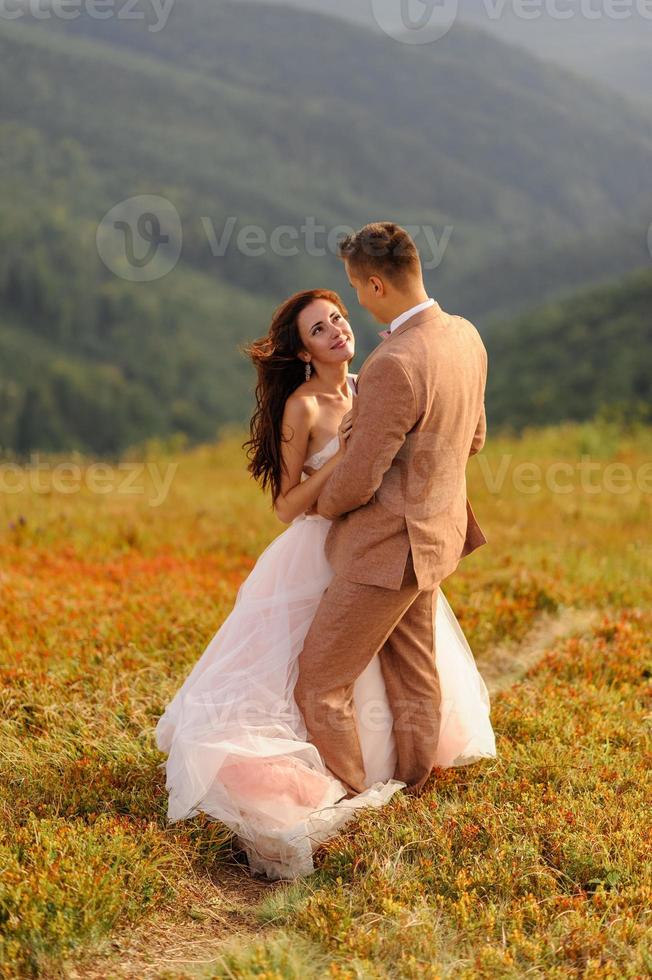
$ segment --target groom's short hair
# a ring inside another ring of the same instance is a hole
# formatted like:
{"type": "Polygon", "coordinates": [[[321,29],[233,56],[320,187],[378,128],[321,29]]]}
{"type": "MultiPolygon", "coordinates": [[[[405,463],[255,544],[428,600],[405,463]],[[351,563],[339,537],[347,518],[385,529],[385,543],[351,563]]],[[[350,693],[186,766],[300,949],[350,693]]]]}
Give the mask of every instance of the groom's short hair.
{"type": "Polygon", "coordinates": [[[357,276],[365,276],[377,275],[388,278],[393,284],[400,284],[409,276],[421,275],[421,262],[415,242],[406,230],[393,222],[374,222],[366,225],[358,231],[344,238],[339,244],[339,257],[348,262],[349,266],[357,276]]]}

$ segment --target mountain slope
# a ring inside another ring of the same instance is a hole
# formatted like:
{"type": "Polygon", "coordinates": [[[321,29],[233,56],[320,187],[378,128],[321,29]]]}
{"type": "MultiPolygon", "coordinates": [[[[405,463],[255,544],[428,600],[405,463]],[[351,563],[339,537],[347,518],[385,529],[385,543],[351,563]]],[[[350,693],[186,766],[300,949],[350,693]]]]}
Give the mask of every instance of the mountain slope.
{"type": "Polygon", "coordinates": [[[445,308],[472,316],[484,332],[488,316],[511,313],[581,284],[648,262],[642,216],[650,185],[651,138],[645,120],[616,97],[592,94],[582,85],[546,72],[529,58],[468,32],[446,54],[395,57],[390,81],[385,68],[392,44],[319,17],[228,5],[211,7],[201,0],[187,0],[186,13],[159,41],[115,23],[98,37],[98,25],[82,21],[46,30],[24,23],[0,23],[0,446],[18,450],[80,448],[111,454],[150,435],[182,431],[192,440],[212,438],[221,423],[248,418],[253,378],[237,346],[264,332],[275,304],[295,289],[326,285],[342,289],[358,339],[358,366],[376,341],[376,328],[357,308],[332,247],[311,249],[299,235],[295,254],[285,256],[269,243],[273,230],[286,224],[299,230],[311,217],[326,230],[385,217],[453,233],[441,264],[427,273],[429,286],[445,308]],[[115,203],[138,194],[160,194],[178,208],[184,244],[178,265],[156,282],[127,282],[103,266],[94,244],[98,223],[115,203]],[[212,221],[217,238],[232,218],[235,232],[223,255],[211,252],[205,228],[212,221]],[[257,227],[265,242],[259,254],[249,254],[235,239],[248,223],[257,227]],[[541,154],[542,132],[555,152],[541,154]],[[562,91],[568,91],[565,109],[555,104],[562,91]]]}
{"type": "MultiPolygon", "coordinates": [[[[585,16],[586,6],[581,0],[568,0],[561,6],[562,16],[555,16],[555,9],[542,4],[521,16],[515,5],[493,0],[459,0],[457,25],[469,25],[489,33],[504,42],[522,47],[538,57],[558,63],[571,71],[612,87],[630,98],[650,103],[652,88],[652,20],[632,4],[610,17],[604,4],[590,5],[591,16],[585,16]]],[[[378,33],[380,29],[375,19],[371,0],[284,0],[293,7],[335,16],[378,33]]],[[[424,10],[419,0],[412,0],[415,18],[424,10]]],[[[262,0],[274,4],[279,0],[262,0]]]]}
{"type": "MultiPolygon", "coordinates": [[[[618,218],[651,189],[652,119],[624,101],[475,30],[459,27],[434,45],[410,47],[327,18],[281,7],[188,0],[174,7],[164,30],[153,32],[139,22],[85,18],[51,24],[67,36],[81,34],[210,76],[263,102],[276,96],[288,109],[283,119],[273,112],[277,140],[279,124],[287,142],[286,161],[292,163],[298,152],[318,194],[322,176],[338,174],[356,194],[367,196],[371,186],[390,208],[429,209],[461,225],[499,220],[502,233],[516,237],[534,221],[542,219],[568,232],[594,225],[597,218],[618,218]]],[[[264,149],[271,135],[262,112],[257,120],[257,140],[264,149]]]]}
{"type": "Polygon", "coordinates": [[[519,429],[527,425],[551,424],[568,419],[583,420],[591,418],[604,406],[617,406],[627,412],[646,411],[649,419],[652,408],[652,270],[647,269],[610,284],[581,292],[559,303],[550,304],[509,321],[493,324],[485,338],[490,364],[487,394],[487,411],[495,425],[508,423],[519,429]]]}
{"type": "MultiPolygon", "coordinates": [[[[183,198],[184,259],[243,288],[284,293],[298,281],[316,282],[341,271],[329,248],[311,255],[300,235],[296,256],[285,258],[266,249],[253,259],[232,246],[218,262],[209,252],[201,218],[209,216],[219,237],[230,217],[240,229],[251,221],[268,235],[286,223],[300,230],[308,216],[329,230],[385,216],[426,228],[436,240],[450,233],[450,244],[431,277],[453,304],[465,303],[471,292],[480,298],[472,308],[480,315],[528,304],[577,282],[573,269],[580,264],[588,282],[610,273],[600,255],[592,267],[593,242],[612,235],[612,227],[629,226],[640,241],[634,260],[613,255],[617,273],[647,260],[641,208],[652,192],[652,124],[619,97],[601,93],[475,31],[463,30],[426,49],[408,48],[334,21],[286,9],[191,0],[174,9],[164,31],[152,33],[139,23],[81,17],[44,32],[23,30],[2,53],[11,116],[83,143],[117,201],[132,187],[166,186],[183,198]],[[531,276],[510,276],[513,287],[481,273],[487,262],[508,272],[512,264],[547,265],[552,273],[542,295],[519,295],[519,284],[531,276]],[[47,86],[17,88],[8,83],[29,59],[40,60],[38,73],[48,72],[47,86]],[[570,256],[569,275],[553,261],[560,244],[570,256]],[[83,43],[79,35],[91,37],[102,44],[83,43]]],[[[417,238],[431,269],[435,264],[433,247],[422,232],[417,238]]]]}

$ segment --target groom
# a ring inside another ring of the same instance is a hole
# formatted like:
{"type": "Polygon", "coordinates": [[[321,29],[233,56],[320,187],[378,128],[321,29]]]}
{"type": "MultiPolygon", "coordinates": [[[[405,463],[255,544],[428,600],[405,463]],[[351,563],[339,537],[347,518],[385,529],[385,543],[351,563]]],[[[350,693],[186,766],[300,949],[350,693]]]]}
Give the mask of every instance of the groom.
{"type": "Polygon", "coordinates": [[[361,366],[352,413],[352,429],[343,457],[325,485],[317,502],[317,513],[333,521],[324,546],[335,575],[323,597],[300,654],[295,697],[305,719],[308,732],[330,771],[346,785],[349,797],[365,789],[365,773],[353,700],[354,682],[377,653],[392,713],[397,753],[396,779],[406,782],[408,791],[419,796],[433,767],[438,741],[441,696],[435,660],[435,616],[438,585],[456,569],[460,559],[486,542],[467,499],[465,469],[468,458],[484,446],[486,427],[484,400],[488,358],[478,331],[466,318],[447,314],[425,291],[419,254],[409,233],[391,222],[369,224],[340,244],[340,254],[360,305],[390,328],[380,334],[385,338],[361,366]]]}

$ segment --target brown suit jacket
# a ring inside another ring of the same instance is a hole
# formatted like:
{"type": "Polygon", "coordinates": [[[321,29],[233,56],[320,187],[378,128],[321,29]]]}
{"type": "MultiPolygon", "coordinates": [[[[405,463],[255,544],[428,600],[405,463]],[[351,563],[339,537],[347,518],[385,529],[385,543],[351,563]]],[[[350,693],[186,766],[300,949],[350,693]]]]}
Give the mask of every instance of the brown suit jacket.
{"type": "Polygon", "coordinates": [[[318,513],[333,521],[325,542],[326,556],[337,574],[355,582],[399,590],[410,548],[419,589],[433,588],[456,569],[460,559],[486,542],[466,496],[466,462],[485,445],[486,425],[484,402],[488,355],[477,329],[467,319],[445,313],[437,303],[407,320],[380,343],[364,363],[358,376],[358,393],[353,403],[352,430],[344,456],[325,485],[317,502],[318,513]]]}

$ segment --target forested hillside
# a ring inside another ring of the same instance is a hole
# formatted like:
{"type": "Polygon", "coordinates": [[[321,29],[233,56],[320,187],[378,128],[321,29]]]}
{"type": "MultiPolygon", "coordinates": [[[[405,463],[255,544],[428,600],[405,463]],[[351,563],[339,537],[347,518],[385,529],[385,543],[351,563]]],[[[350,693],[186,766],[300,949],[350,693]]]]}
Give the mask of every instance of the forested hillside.
{"type": "Polygon", "coordinates": [[[191,441],[212,439],[222,423],[247,420],[253,378],[238,346],[265,331],[274,306],[295,289],[326,285],[343,290],[358,338],[356,368],[376,341],[376,327],[361,313],[324,233],[388,216],[417,228],[430,289],[446,309],[472,317],[484,333],[488,322],[648,263],[643,206],[652,189],[652,128],[646,117],[617,99],[469,29],[420,53],[340,22],[297,11],[187,0],[158,35],[129,20],[0,21],[0,446],[24,454],[33,449],[81,449],[110,454],[150,436],[183,431],[191,441]],[[128,282],[101,263],[95,243],[98,224],[114,204],[140,193],[161,195],[179,211],[184,245],[177,266],[155,282],[128,282]],[[270,246],[270,235],[282,225],[298,231],[296,254],[286,257],[270,246]],[[249,256],[236,242],[246,225],[256,226],[267,244],[249,256]],[[312,251],[300,235],[308,219],[324,229],[312,251]],[[221,253],[210,246],[208,225],[219,240],[230,225],[234,233],[221,253]],[[450,239],[437,266],[432,245],[450,239]]]}
{"type": "Polygon", "coordinates": [[[490,363],[487,397],[489,415],[496,426],[507,423],[517,428],[572,419],[587,420],[606,408],[621,417],[652,420],[652,268],[634,274],[619,282],[582,292],[563,302],[550,304],[506,322],[493,324],[485,337],[490,363]]]}
{"type": "MultiPolygon", "coordinates": [[[[458,0],[456,21],[452,29],[470,25],[488,32],[506,42],[523,47],[541,58],[556,62],[570,70],[616,89],[631,98],[652,104],[652,12],[643,4],[625,3],[618,7],[603,3],[588,3],[584,0],[567,0],[562,4],[533,3],[529,6],[495,0],[458,0]]],[[[296,7],[340,17],[375,31],[379,28],[374,16],[372,0],[284,0],[296,7]]],[[[415,1],[413,15],[416,21],[423,8],[415,1]]]]}

